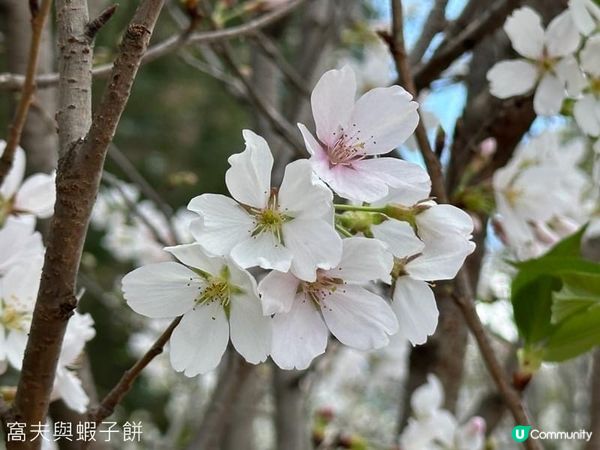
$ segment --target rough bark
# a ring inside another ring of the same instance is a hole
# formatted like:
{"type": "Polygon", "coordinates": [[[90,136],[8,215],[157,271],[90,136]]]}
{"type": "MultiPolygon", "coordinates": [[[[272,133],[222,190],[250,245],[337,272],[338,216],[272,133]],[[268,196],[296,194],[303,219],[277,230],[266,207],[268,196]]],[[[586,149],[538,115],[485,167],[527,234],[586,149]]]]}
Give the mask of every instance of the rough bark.
{"type": "Polygon", "coordinates": [[[309,430],[306,418],[307,418],[306,395],[300,388],[299,381],[302,378],[297,371],[287,371],[274,367],[273,374],[274,389],[276,412],[275,412],[276,446],[276,450],[309,450],[311,447],[309,430]]]}
{"type": "MultiPolygon", "coordinates": [[[[74,292],[79,264],[92,209],[98,189],[105,155],[130,94],[133,82],[163,4],[163,0],[146,0],[141,3],[124,35],[111,77],[90,127],[88,106],[91,84],[82,85],[78,79],[69,84],[68,72],[86,78],[91,58],[90,43],[79,45],[86,38],[84,28],[87,23],[86,1],[72,1],[58,4],[57,17],[64,36],[70,36],[78,45],[59,48],[62,55],[61,65],[64,79],[59,88],[61,115],[59,122],[61,152],[57,176],[57,197],[38,295],[13,410],[16,420],[29,424],[43,422],[47,413],[59,354],[67,323],[77,302],[74,292]],[[70,114],[71,104],[80,112],[76,115],[70,114]],[[65,61],[65,51],[69,52],[69,62],[65,61]]],[[[8,449],[37,449],[39,441],[9,444],[8,449]]]]}

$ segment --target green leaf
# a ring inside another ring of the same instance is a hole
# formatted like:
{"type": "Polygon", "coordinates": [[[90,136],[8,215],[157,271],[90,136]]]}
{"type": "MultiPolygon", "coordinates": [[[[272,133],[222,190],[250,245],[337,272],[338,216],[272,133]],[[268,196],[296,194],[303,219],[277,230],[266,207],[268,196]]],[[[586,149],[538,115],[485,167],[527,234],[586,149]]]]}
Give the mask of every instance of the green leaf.
{"type": "Polygon", "coordinates": [[[600,305],[596,305],[585,311],[587,312],[574,315],[561,322],[550,336],[546,344],[546,350],[544,354],[544,360],[558,362],[566,360],[577,356],[587,351],[600,344],[600,305]]]}
{"type": "Polygon", "coordinates": [[[600,273],[584,273],[577,272],[573,273],[567,273],[561,276],[562,288],[553,294],[552,316],[551,321],[555,324],[560,322],[572,315],[580,313],[585,313],[589,308],[600,305],[600,273]]]}

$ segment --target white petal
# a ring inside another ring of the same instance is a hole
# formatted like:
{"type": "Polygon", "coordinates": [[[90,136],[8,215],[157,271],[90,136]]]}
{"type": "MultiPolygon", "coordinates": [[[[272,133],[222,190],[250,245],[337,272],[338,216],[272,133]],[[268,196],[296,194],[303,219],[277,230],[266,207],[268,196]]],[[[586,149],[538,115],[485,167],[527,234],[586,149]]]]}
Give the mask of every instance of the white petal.
{"type": "Polygon", "coordinates": [[[17,193],[14,206],[15,210],[31,213],[41,218],[47,218],[51,216],[53,212],[56,194],[55,189],[55,175],[40,174],[36,174],[27,178],[17,193]]]}
{"type": "Polygon", "coordinates": [[[420,170],[405,171],[404,186],[397,188],[390,188],[387,195],[375,203],[375,205],[397,204],[404,206],[411,206],[428,198],[431,190],[431,180],[427,171],[420,168],[420,170]]]}
{"type": "Polygon", "coordinates": [[[249,237],[254,227],[253,219],[240,205],[233,200],[225,196],[216,194],[204,194],[192,199],[187,208],[201,215],[201,220],[194,220],[190,226],[190,231],[198,243],[208,252],[213,255],[226,256],[242,240],[249,237]]]}
{"type": "Polygon", "coordinates": [[[339,278],[352,283],[360,283],[378,280],[381,280],[389,284],[391,281],[390,273],[393,267],[393,255],[387,251],[385,244],[378,240],[374,239],[359,237],[354,237],[343,240],[343,251],[340,263],[336,268],[332,269],[328,272],[332,277],[339,278]]]}
{"type": "Polygon", "coordinates": [[[263,314],[268,315],[279,313],[287,313],[291,308],[297,292],[299,281],[295,276],[289,273],[284,273],[276,271],[272,271],[259,282],[258,289],[261,296],[263,310],[263,314]]]}
{"type": "Polygon", "coordinates": [[[570,10],[565,10],[551,21],[545,33],[546,48],[547,52],[550,57],[561,57],[572,54],[578,49],[581,42],[581,35],[576,27],[570,10]]]}
{"type": "Polygon", "coordinates": [[[228,189],[232,196],[239,202],[246,205],[261,209],[265,207],[270,196],[271,184],[271,172],[273,165],[273,158],[268,143],[260,136],[249,130],[244,130],[243,134],[246,144],[246,149],[241,153],[235,154],[229,157],[228,161],[231,166],[226,173],[226,182],[228,189]]]}
{"type": "Polygon", "coordinates": [[[192,268],[199,269],[212,275],[216,275],[220,274],[221,270],[226,263],[225,259],[221,257],[212,257],[207,255],[201,245],[194,243],[168,247],[165,247],[164,250],[172,254],[182,263],[192,268]]]}
{"type": "Polygon", "coordinates": [[[339,263],[342,252],[342,241],[330,222],[318,219],[295,219],[283,224],[283,233],[285,245],[289,249],[293,256],[291,268],[292,273],[302,280],[311,281],[316,280],[316,269],[330,269],[339,263]]]}
{"type": "Polygon", "coordinates": [[[420,237],[426,241],[429,238],[433,239],[433,234],[442,239],[446,235],[453,233],[457,233],[469,238],[473,232],[474,226],[472,217],[464,211],[454,206],[445,204],[433,204],[431,207],[423,211],[416,216],[416,223],[420,237]]]}
{"type": "Polygon", "coordinates": [[[34,221],[13,220],[9,219],[0,230],[0,274],[6,273],[7,270],[14,265],[22,262],[26,262],[32,259],[43,257],[44,249],[42,242],[41,235],[33,230],[35,224],[34,221]]]}
{"type": "Polygon", "coordinates": [[[31,312],[35,304],[40,283],[43,261],[42,257],[37,257],[27,261],[27,263],[13,265],[0,280],[0,297],[2,297],[5,304],[10,306],[18,311],[22,311],[31,312]]]}
{"type": "Polygon", "coordinates": [[[245,295],[233,295],[231,300],[230,321],[230,335],[232,343],[236,350],[250,363],[255,364],[265,361],[271,350],[272,328],[271,329],[272,321],[270,317],[264,316],[259,298],[255,295],[246,293],[245,295]]]}
{"type": "MultiPolygon", "coordinates": [[[[559,61],[555,67],[555,73],[561,81],[566,87],[569,96],[573,97],[577,97],[587,85],[587,81],[581,69],[578,61],[573,55],[569,55],[559,61]]],[[[599,47],[597,51],[600,51],[599,47]]]]}
{"type": "Polygon", "coordinates": [[[373,155],[387,153],[405,142],[415,130],[419,120],[419,116],[417,112],[418,104],[412,100],[412,96],[405,90],[399,86],[372,89],[359,98],[354,108],[347,132],[353,135],[357,133],[356,138],[365,144],[365,153],[373,155]]]}
{"type": "Polygon", "coordinates": [[[314,155],[316,152],[323,151],[323,149],[321,145],[307,128],[304,124],[298,123],[297,125],[303,137],[305,145],[307,151],[310,155],[314,155]]]}
{"type": "Polygon", "coordinates": [[[434,333],[437,325],[439,315],[433,292],[426,283],[422,281],[414,280],[407,276],[402,276],[396,280],[392,304],[392,308],[395,313],[399,323],[399,333],[414,345],[419,345],[425,343],[428,337],[434,333]]]}
{"type": "Polygon", "coordinates": [[[399,258],[406,258],[420,253],[424,250],[425,245],[416,235],[412,227],[407,222],[403,222],[395,219],[390,219],[374,226],[370,227],[374,237],[382,241],[387,245],[390,252],[395,256],[399,258]]]}
{"type": "Polygon", "coordinates": [[[285,272],[289,270],[293,256],[291,251],[278,241],[275,235],[269,231],[265,231],[256,235],[247,238],[235,246],[231,253],[231,258],[240,266],[244,268],[259,266],[265,269],[273,269],[285,272]]]}
{"type": "Polygon", "coordinates": [[[129,273],[122,279],[122,285],[124,296],[129,306],[138,313],[153,318],[171,318],[181,315],[193,308],[197,296],[202,285],[201,281],[197,274],[180,264],[172,262],[163,262],[144,266],[129,273]]]}
{"type": "Polygon", "coordinates": [[[223,308],[217,301],[197,306],[191,311],[185,314],[180,323],[175,329],[170,340],[170,359],[172,367],[177,371],[182,372],[189,377],[207,373],[217,367],[226,349],[229,339],[229,324],[223,308]]]}
{"type": "Polygon", "coordinates": [[[490,93],[494,96],[502,99],[524,94],[531,90],[535,85],[538,75],[538,68],[533,64],[524,60],[507,60],[496,63],[487,73],[487,79],[490,83],[490,93]]]}
{"type": "Polygon", "coordinates": [[[82,383],[75,373],[61,367],[57,372],[54,386],[54,390],[57,391],[60,397],[69,408],[77,412],[82,413],[86,411],[89,401],[89,399],[85,391],[82,386],[82,383]]]}
{"type": "Polygon", "coordinates": [[[390,335],[398,332],[398,323],[388,303],[380,297],[357,285],[346,284],[341,286],[326,298],[321,300],[320,305],[324,320],[332,333],[340,342],[351,347],[361,350],[379,349],[388,344],[390,335]]]}
{"type": "Polygon", "coordinates": [[[589,38],[586,43],[580,54],[581,66],[583,70],[587,73],[600,78],[600,33],[589,38]]]}
{"type": "Polygon", "coordinates": [[[316,126],[316,133],[318,138],[327,145],[332,146],[337,139],[336,133],[339,133],[340,127],[345,127],[348,122],[351,115],[354,104],[356,92],[356,82],[354,72],[348,65],[339,70],[331,70],[326,72],[317,83],[311,95],[311,103],[313,115],[316,126]]]}
{"type": "MultiPolygon", "coordinates": [[[[424,185],[430,186],[430,180],[428,174],[423,168],[416,164],[390,157],[381,157],[361,160],[353,163],[353,167],[359,172],[356,176],[362,176],[371,178],[373,183],[378,182],[382,182],[398,190],[398,195],[413,193],[416,187],[422,192],[424,185]],[[417,181],[418,186],[413,185],[413,181],[417,181]]],[[[421,200],[427,197],[426,195],[418,199],[421,200]]]]}
{"type": "Polygon", "coordinates": [[[307,368],[315,357],[325,352],[327,344],[329,333],[319,311],[311,301],[300,294],[296,297],[291,308],[288,313],[275,315],[273,319],[273,341],[271,353],[272,360],[281,368],[288,370],[295,369],[302,370],[307,368]]]}
{"type": "Polygon", "coordinates": [[[544,30],[542,24],[541,17],[532,9],[528,7],[523,7],[514,11],[504,24],[504,30],[507,34],[511,42],[513,48],[521,55],[534,60],[542,58],[544,47],[544,30]]]}
{"type": "Polygon", "coordinates": [[[574,117],[577,123],[585,134],[596,137],[600,135],[600,105],[597,99],[590,94],[585,95],[575,103],[573,111],[574,117]]]}
{"type": "Polygon", "coordinates": [[[22,362],[28,338],[27,332],[14,330],[8,333],[5,344],[6,344],[6,354],[8,362],[17,370],[21,370],[22,362]]]}
{"type": "Polygon", "coordinates": [[[438,280],[450,279],[454,278],[464,263],[467,256],[473,252],[475,248],[475,244],[466,237],[456,234],[451,234],[443,238],[437,237],[431,240],[425,240],[425,247],[420,256],[409,262],[406,266],[406,271],[415,279],[431,281],[438,280]]]}
{"type": "MultiPolygon", "coordinates": [[[[24,150],[20,147],[17,147],[14,156],[13,163],[0,188],[0,197],[10,200],[17,191],[22,182],[25,172],[26,159],[24,150]]],[[[0,157],[1,157],[6,146],[6,142],[0,139],[0,157]]]]}
{"type": "Polygon", "coordinates": [[[296,218],[300,217],[304,218],[308,218],[312,217],[333,220],[333,194],[318,178],[313,172],[311,164],[308,160],[299,160],[287,165],[278,195],[279,209],[282,213],[296,218]]]}
{"type": "Polygon", "coordinates": [[[434,374],[428,374],[426,383],[418,387],[414,392],[411,398],[411,406],[414,413],[417,418],[424,418],[432,416],[434,412],[438,410],[442,407],[444,400],[444,392],[443,387],[439,379],[434,374]]]}
{"type": "Polygon", "coordinates": [[[565,95],[565,89],[562,82],[554,75],[547,73],[542,79],[536,90],[534,97],[534,109],[537,114],[549,116],[558,114],[560,112],[565,95]]]}

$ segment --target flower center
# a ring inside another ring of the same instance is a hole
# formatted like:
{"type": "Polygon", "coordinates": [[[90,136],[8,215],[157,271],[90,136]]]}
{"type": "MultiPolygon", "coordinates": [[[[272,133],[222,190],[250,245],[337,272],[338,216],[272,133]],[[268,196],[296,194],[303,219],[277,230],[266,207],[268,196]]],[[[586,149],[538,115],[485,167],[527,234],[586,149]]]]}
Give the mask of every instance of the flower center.
{"type": "Polygon", "coordinates": [[[279,210],[277,198],[277,190],[273,188],[266,207],[262,209],[251,209],[250,212],[254,216],[255,224],[251,234],[253,237],[265,232],[272,233],[280,244],[283,244],[282,227],[284,223],[292,219],[292,217],[285,214],[279,210]]]}
{"type": "MultiPolygon", "coordinates": [[[[339,132],[333,132],[337,139],[333,145],[334,146],[329,146],[327,150],[329,161],[331,166],[342,165],[350,165],[354,162],[366,158],[365,148],[366,144],[365,139],[361,136],[361,132],[354,123],[350,130],[345,130],[341,127],[339,132]]],[[[372,141],[373,136],[369,137],[372,141]]],[[[373,141],[374,145],[377,142],[373,141]]]]}
{"type": "Polygon", "coordinates": [[[210,277],[205,285],[201,288],[200,293],[196,299],[196,303],[202,305],[211,303],[217,301],[224,307],[226,307],[230,304],[231,288],[232,287],[227,280],[220,277],[210,277]]]}
{"type": "Polygon", "coordinates": [[[600,95],[600,77],[596,78],[590,78],[589,86],[590,90],[593,94],[600,95]]]}
{"type": "Polygon", "coordinates": [[[4,307],[3,307],[1,316],[0,317],[0,322],[6,330],[25,331],[28,320],[32,317],[30,313],[19,311],[13,307],[9,306],[2,302],[4,307]]]}
{"type": "Polygon", "coordinates": [[[519,199],[522,195],[522,191],[513,187],[508,187],[510,188],[505,189],[504,194],[506,199],[510,206],[514,208],[516,206],[519,199]]]}
{"type": "Polygon", "coordinates": [[[346,283],[340,278],[326,276],[318,272],[316,281],[312,282],[303,282],[301,286],[301,290],[307,297],[311,299],[316,306],[318,306],[338,289],[346,283]]]}
{"type": "Polygon", "coordinates": [[[13,200],[11,199],[5,199],[1,194],[0,196],[0,226],[3,226],[6,220],[11,213],[13,209],[13,200]]]}

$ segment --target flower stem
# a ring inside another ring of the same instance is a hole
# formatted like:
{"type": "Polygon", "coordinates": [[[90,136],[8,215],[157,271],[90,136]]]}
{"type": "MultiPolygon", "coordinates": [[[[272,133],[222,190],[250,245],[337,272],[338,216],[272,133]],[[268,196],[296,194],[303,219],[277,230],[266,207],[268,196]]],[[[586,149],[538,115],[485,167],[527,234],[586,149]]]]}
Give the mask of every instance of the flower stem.
{"type": "Polygon", "coordinates": [[[381,213],[385,212],[385,207],[360,206],[344,204],[334,204],[335,209],[339,211],[353,211],[372,212],[381,213]]]}
{"type": "Polygon", "coordinates": [[[336,229],[342,236],[347,237],[352,237],[353,235],[352,233],[340,224],[336,223],[335,226],[336,229]]]}

